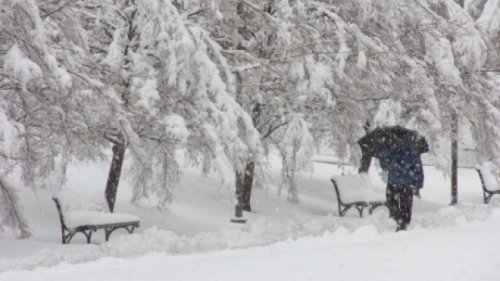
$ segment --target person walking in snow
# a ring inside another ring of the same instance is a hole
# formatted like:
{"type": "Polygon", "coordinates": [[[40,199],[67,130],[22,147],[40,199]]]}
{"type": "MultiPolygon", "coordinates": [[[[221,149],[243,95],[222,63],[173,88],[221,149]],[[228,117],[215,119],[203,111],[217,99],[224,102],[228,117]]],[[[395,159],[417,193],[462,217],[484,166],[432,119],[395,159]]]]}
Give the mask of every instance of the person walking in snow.
{"type": "Polygon", "coordinates": [[[398,225],[396,231],[406,230],[411,221],[413,200],[414,195],[419,196],[419,191],[423,186],[424,176],[422,163],[420,153],[412,146],[406,143],[401,139],[396,139],[393,145],[384,151],[378,158],[382,169],[388,172],[387,189],[386,193],[387,203],[390,213],[390,217],[394,219],[398,225]]]}

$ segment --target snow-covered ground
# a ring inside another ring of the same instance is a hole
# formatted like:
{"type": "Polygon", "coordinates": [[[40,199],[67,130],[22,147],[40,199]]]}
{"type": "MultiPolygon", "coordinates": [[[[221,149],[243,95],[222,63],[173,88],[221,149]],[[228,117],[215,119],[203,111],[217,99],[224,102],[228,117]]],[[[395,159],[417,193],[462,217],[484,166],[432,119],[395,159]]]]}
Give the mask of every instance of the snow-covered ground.
{"type": "MultiPolygon", "coordinates": [[[[15,240],[4,234],[0,234],[0,281],[32,280],[305,280],[500,280],[500,198],[494,198],[489,205],[482,204],[482,193],[477,173],[470,169],[460,169],[459,174],[459,205],[449,207],[450,195],[449,180],[433,167],[425,167],[426,180],[421,199],[414,201],[414,217],[408,232],[394,233],[395,225],[389,218],[387,210],[379,207],[373,215],[360,219],[353,209],[344,218],[337,217],[336,200],[330,179],[331,175],[356,172],[353,168],[316,162],[313,173],[304,175],[300,183],[300,204],[286,202],[286,190],[277,196],[279,167],[275,165],[267,169],[275,175],[274,181],[265,188],[257,188],[253,194],[253,213],[245,213],[247,224],[232,224],[233,209],[230,191],[220,190],[220,181],[215,177],[202,175],[194,170],[186,170],[180,186],[176,191],[176,202],[167,210],[159,210],[146,202],[139,207],[127,203],[132,191],[126,181],[122,181],[116,211],[138,215],[141,219],[141,227],[131,236],[121,229],[113,233],[109,242],[105,243],[103,231],[95,233],[91,245],[86,245],[83,235],[77,235],[69,245],[61,245],[58,216],[49,191],[23,191],[20,195],[34,237],[27,240],[15,240]]],[[[101,194],[106,181],[107,163],[76,166],[70,170],[68,186],[96,195],[101,194]]]]}

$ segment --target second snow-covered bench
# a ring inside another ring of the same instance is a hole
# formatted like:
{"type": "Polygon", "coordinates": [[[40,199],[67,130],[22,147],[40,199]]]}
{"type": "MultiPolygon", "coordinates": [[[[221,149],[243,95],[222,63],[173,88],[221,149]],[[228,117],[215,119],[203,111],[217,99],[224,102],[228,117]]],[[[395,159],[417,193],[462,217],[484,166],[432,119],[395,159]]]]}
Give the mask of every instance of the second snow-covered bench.
{"type": "Polygon", "coordinates": [[[134,215],[121,213],[111,213],[104,208],[101,203],[101,208],[86,208],[79,204],[70,203],[65,201],[65,196],[53,196],[59,216],[62,234],[62,243],[65,244],[69,243],[74,236],[80,232],[85,235],[88,244],[91,240],[92,232],[95,232],[99,229],[104,229],[105,235],[105,240],[108,241],[111,234],[114,230],[122,228],[131,233],[140,225],[140,218],[134,215]]]}
{"type": "Polygon", "coordinates": [[[488,204],[492,197],[496,194],[500,195],[500,184],[497,179],[495,175],[491,171],[491,162],[486,162],[476,168],[482,185],[484,204],[488,204]]]}
{"type": "Polygon", "coordinates": [[[368,208],[369,214],[371,214],[375,208],[386,205],[385,187],[373,183],[368,174],[359,174],[338,176],[334,176],[331,178],[337,197],[338,208],[339,216],[343,216],[354,206],[358,211],[361,218],[363,215],[364,208],[368,208]]]}

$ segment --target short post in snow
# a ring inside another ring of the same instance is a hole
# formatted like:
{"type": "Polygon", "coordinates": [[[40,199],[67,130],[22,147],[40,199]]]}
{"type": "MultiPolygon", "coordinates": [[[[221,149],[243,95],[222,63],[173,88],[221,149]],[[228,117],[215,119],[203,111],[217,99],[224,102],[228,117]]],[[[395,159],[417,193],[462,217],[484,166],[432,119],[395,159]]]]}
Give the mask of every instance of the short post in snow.
{"type": "Polygon", "coordinates": [[[243,213],[242,208],[240,204],[236,204],[235,207],[235,215],[231,220],[232,223],[246,223],[246,219],[243,217],[243,213]]]}

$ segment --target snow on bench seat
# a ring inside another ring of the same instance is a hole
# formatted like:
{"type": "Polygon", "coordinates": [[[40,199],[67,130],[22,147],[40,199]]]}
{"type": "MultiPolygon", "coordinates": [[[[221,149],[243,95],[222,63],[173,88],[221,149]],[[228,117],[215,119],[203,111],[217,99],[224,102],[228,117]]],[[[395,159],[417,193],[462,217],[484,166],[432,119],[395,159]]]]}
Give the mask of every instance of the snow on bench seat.
{"type": "Polygon", "coordinates": [[[100,229],[104,229],[105,233],[105,240],[108,241],[111,233],[115,230],[121,228],[126,229],[129,233],[133,233],[134,229],[140,226],[140,218],[134,215],[121,213],[110,213],[103,196],[95,196],[80,192],[65,190],[54,195],[53,200],[55,202],[59,215],[62,232],[62,243],[65,244],[69,243],[73,236],[79,232],[83,233],[87,239],[87,243],[90,243],[92,233],[100,229]]]}
{"type": "Polygon", "coordinates": [[[64,217],[66,226],[69,228],[76,228],[81,226],[90,225],[118,224],[125,223],[139,222],[141,220],[138,216],[122,213],[109,213],[97,211],[90,211],[83,210],[79,211],[72,211],[66,212],[64,217]]]}
{"type": "Polygon", "coordinates": [[[369,174],[361,173],[363,174],[345,175],[338,175],[332,176],[331,180],[334,186],[336,192],[338,204],[339,214],[340,216],[344,216],[350,208],[354,206],[359,211],[360,217],[362,217],[364,208],[368,206],[370,215],[376,207],[385,205],[386,197],[385,193],[387,188],[379,184],[375,184],[370,178],[369,174]]]}

